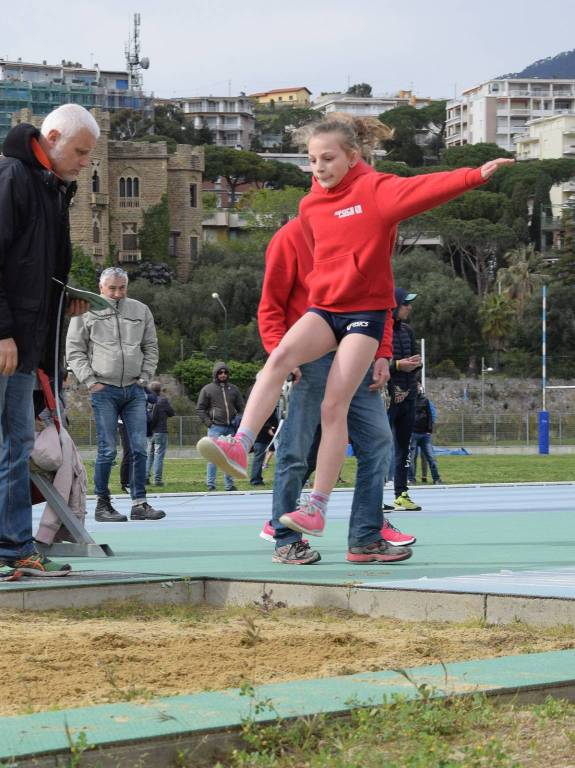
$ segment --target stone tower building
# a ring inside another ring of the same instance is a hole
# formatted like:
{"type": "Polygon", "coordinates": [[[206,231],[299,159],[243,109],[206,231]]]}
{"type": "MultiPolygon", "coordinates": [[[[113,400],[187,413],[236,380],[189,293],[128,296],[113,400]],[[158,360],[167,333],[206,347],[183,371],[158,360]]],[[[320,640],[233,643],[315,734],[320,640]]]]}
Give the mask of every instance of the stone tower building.
{"type": "MultiPolygon", "coordinates": [[[[189,279],[192,266],[200,255],[202,240],[202,179],[204,167],[204,153],[202,148],[178,144],[175,153],[169,154],[166,142],[157,143],[109,140],[110,126],[109,113],[94,108],[92,112],[100,127],[101,134],[93,153],[91,166],[83,170],[78,179],[78,189],[70,214],[72,241],[92,257],[96,263],[103,265],[112,257],[113,261],[122,265],[139,262],[141,258],[138,235],[143,225],[145,211],[167,199],[169,214],[170,234],[168,252],[156,255],[159,262],[171,257],[175,259],[178,281],[185,282],[189,279]]],[[[39,126],[44,119],[31,114],[30,110],[22,110],[13,116],[12,123],[27,122],[39,126]]]]}

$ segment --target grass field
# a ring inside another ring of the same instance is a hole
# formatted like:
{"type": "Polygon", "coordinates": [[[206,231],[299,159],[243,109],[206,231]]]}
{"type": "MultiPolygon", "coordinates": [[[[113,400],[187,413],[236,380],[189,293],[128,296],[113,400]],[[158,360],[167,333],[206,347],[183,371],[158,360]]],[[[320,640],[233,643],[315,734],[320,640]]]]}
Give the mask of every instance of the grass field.
{"type": "MultiPolygon", "coordinates": [[[[437,461],[444,484],[510,482],[534,482],[575,481],[575,455],[545,456],[534,455],[520,456],[503,456],[482,455],[478,456],[440,456],[437,461]]],[[[200,492],[206,490],[205,479],[205,461],[198,459],[168,459],[164,466],[164,485],[161,492],[200,492]]],[[[353,486],[355,475],[355,458],[346,459],[341,475],[344,481],[338,487],[353,486]]],[[[112,493],[121,493],[118,467],[114,467],[112,476],[111,489],[112,493]]],[[[266,484],[263,488],[272,488],[274,465],[264,472],[266,484]]],[[[93,460],[86,462],[91,487],[93,473],[93,460]]],[[[237,481],[238,490],[252,489],[247,481],[237,481]]],[[[217,481],[218,489],[223,490],[223,477],[219,471],[217,481]]]]}

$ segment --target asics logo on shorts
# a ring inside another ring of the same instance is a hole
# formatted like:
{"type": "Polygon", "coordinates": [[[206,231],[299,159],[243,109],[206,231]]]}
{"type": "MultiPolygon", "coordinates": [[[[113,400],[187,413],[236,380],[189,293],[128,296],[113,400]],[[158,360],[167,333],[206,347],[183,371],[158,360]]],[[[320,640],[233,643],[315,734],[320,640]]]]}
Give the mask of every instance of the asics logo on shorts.
{"type": "Polygon", "coordinates": [[[362,205],[358,204],[344,209],[336,210],[333,215],[340,219],[359,214],[363,213],[362,205]]]}
{"type": "Polygon", "coordinates": [[[364,328],[369,327],[369,322],[367,321],[355,321],[351,323],[350,323],[346,326],[346,330],[349,331],[353,328],[355,328],[359,327],[364,328]]]}

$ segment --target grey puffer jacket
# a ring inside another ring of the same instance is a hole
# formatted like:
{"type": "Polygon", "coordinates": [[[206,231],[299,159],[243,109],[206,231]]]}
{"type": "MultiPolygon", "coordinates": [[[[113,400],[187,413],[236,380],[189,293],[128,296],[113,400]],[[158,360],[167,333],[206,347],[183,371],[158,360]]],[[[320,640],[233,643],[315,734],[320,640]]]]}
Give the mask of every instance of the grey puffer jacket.
{"type": "Polygon", "coordinates": [[[72,318],[66,339],[66,354],[68,363],[77,379],[89,388],[98,382],[123,388],[139,381],[145,385],[155,373],[159,357],[157,337],[153,317],[148,307],[137,300],[127,298],[111,303],[110,310],[89,311],[80,317],[72,318]]]}

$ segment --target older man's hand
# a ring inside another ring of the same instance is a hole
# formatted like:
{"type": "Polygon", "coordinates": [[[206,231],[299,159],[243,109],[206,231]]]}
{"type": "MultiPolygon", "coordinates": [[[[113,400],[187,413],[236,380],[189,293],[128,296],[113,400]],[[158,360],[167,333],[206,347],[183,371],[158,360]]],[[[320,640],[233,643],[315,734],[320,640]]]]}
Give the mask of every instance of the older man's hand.
{"type": "Polygon", "coordinates": [[[18,364],[18,352],[17,347],[13,338],[8,338],[0,340],[0,374],[8,376],[12,375],[16,371],[18,364]]]}

